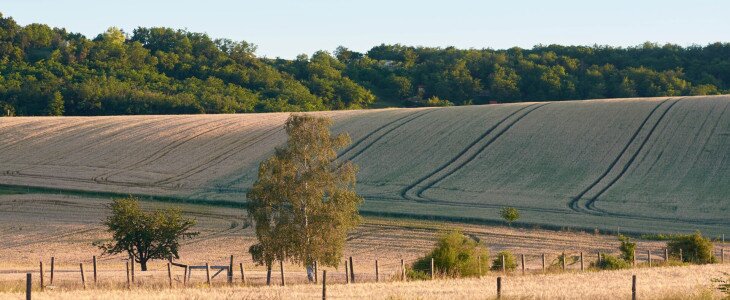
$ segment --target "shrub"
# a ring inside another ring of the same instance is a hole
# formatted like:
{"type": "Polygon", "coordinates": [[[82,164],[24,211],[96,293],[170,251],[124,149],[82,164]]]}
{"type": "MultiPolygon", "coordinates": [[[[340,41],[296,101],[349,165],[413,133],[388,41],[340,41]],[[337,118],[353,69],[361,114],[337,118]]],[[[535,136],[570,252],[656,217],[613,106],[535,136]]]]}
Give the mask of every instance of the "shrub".
{"type": "Polygon", "coordinates": [[[520,218],[520,214],[519,212],[516,208],[510,207],[503,207],[501,210],[500,214],[502,218],[506,220],[511,227],[511,223],[515,221],[520,218]]]}
{"type": "Polygon", "coordinates": [[[667,247],[672,256],[679,257],[680,248],[682,252],[682,261],[697,264],[702,264],[715,263],[717,260],[713,253],[713,245],[709,238],[703,237],[701,233],[698,231],[693,234],[677,236],[672,240],[667,243],[667,247]]]}
{"type": "Polygon", "coordinates": [[[502,256],[504,256],[505,268],[506,270],[511,271],[517,268],[517,263],[515,257],[511,252],[507,251],[502,251],[498,253],[497,253],[496,257],[493,262],[491,270],[502,270],[502,256]]]}
{"type": "Polygon", "coordinates": [[[621,257],[624,261],[628,262],[632,262],[634,259],[636,244],[635,242],[631,242],[629,238],[623,235],[619,235],[618,238],[621,243],[620,247],[619,248],[621,252],[621,257]]]}
{"type": "Polygon", "coordinates": [[[437,243],[436,247],[432,252],[413,263],[412,272],[407,272],[408,277],[414,279],[430,278],[430,273],[431,259],[434,258],[434,265],[436,272],[447,276],[456,277],[463,277],[478,276],[484,274],[488,269],[488,250],[485,246],[463,234],[459,231],[452,231],[443,235],[437,243]]]}
{"type": "Polygon", "coordinates": [[[440,98],[436,96],[432,96],[432,97],[428,99],[425,103],[426,106],[433,107],[446,107],[455,105],[452,102],[445,99],[440,99],[440,98]]]}
{"type": "Polygon", "coordinates": [[[615,256],[605,254],[601,254],[601,262],[595,262],[591,263],[591,266],[599,269],[606,270],[612,270],[625,269],[631,267],[630,263],[625,260],[615,256]]]}
{"type": "Polygon", "coordinates": [[[550,264],[548,267],[549,270],[561,270],[562,268],[562,261],[564,257],[566,266],[574,264],[578,262],[580,257],[568,255],[564,253],[562,253],[556,257],[550,264]]]}

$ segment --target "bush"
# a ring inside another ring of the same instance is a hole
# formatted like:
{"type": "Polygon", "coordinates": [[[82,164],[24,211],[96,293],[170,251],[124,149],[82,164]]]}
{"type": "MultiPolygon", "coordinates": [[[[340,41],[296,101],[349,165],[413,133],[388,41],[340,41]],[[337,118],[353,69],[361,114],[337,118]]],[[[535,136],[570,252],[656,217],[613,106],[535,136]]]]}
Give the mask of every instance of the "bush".
{"type": "Polygon", "coordinates": [[[591,263],[591,266],[599,269],[606,270],[614,270],[630,268],[631,264],[625,260],[615,256],[605,254],[601,254],[601,262],[595,262],[591,263]]]}
{"type": "Polygon", "coordinates": [[[698,231],[690,235],[683,235],[677,236],[667,243],[667,247],[672,256],[679,258],[680,248],[682,252],[682,261],[697,264],[705,264],[718,262],[716,258],[713,254],[713,250],[714,246],[709,238],[703,237],[701,233],[698,231]]]}
{"type": "Polygon", "coordinates": [[[505,266],[506,271],[511,271],[517,268],[517,263],[515,257],[511,252],[507,251],[502,251],[498,253],[497,253],[496,257],[493,262],[491,270],[502,270],[502,256],[504,256],[505,266]]]}
{"type": "Polygon", "coordinates": [[[624,261],[629,262],[633,262],[635,253],[636,243],[632,242],[631,242],[629,238],[623,235],[619,235],[618,238],[621,243],[621,244],[619,248],[621,252],[621,257],[624,261]]]}
{"type": "Polygon", "coordinates": [[[500,216],[511,226],[511,223],[515,221],[520,218],[520,214],[518,210],[516,208],[510,207],[503,207],[500,212],[500,216]]]}
{"type": "Polygon", "coordinates": [[[488,250],[485,246],[463,234],[459,231],[453,231],[443,235],[437,243],[436,247],[432,252],[413,263],[412,272],[407,272],[408,277],[414,279],[419,279],[430,278],[430,273],[431,259],[434,258],[434,265],[436,272],[446,276],[455,277],[463,277],[478,276],[486,273],[488,269],[488,250]]]}

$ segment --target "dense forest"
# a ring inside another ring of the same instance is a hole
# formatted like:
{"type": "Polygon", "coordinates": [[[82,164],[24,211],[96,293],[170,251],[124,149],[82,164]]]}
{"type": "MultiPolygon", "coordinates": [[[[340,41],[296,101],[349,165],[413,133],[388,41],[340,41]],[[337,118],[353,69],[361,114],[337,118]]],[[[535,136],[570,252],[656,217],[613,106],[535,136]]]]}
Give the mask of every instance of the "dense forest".
{"type": "Polygon", "coordinates": [[[730,92],[730,42],[686,47],[648,43],[634,47],[538,45],[530,49],[512,48],[504,50],[415,47],[399,45],[379,45],[362,54],[340,46],[332,53],[321,51],[291,60],[257,57],[255,45],[246,42],[212,38],[205,34],[167,28],[137,28],[130,34],[113,27],[91,39],[79,34],[41,24],[18,25],[13,19],[0,14],[0,102],[4,115],[80,115],[221,113],[347,109],[389,106],[432,106],[478,104],[484,103],[630,97],[720,94],[730,92]]]}

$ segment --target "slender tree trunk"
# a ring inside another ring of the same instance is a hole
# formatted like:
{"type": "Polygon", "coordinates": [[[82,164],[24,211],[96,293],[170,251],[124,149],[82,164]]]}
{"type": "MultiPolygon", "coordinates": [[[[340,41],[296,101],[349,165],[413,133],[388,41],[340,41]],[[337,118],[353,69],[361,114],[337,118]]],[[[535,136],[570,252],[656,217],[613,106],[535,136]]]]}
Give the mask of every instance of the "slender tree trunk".
{"type": "Polygon", "coordinates": [[[267,269],[266,282],[267,286],[270,286],[271,284],[271,273],[272,269],[271,264],[267,264],[267,269]]]}
{"type": "Polygon", "coordinates": [[[147,271],[147,263],[148,259],[144,258],[146,259],[140,259],[140,265],[141,271],[147,271]]]}

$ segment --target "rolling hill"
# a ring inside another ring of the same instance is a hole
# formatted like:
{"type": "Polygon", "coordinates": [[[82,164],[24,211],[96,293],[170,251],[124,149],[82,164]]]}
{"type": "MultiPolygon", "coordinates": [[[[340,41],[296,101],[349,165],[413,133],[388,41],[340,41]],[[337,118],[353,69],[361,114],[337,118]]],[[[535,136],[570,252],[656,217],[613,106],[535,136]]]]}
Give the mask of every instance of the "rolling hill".
{"type": "MultiPolygon", "coordinates": [[[[362,211],[375,214],[497,223],[499,208],[509,205],[521,209],[523,223],[550,227],[593,228],[639,232],[668,232],[702,230],[711,234],[727,233],[730,223],[730,96],[702,96],[529,103],[433,108],[360,110],[314,113],[335,119],[334,132],[349,132],[354,143],[338,155],[359,165],[358,191],[366,198],[362,211]]],[[[138,194],[207,201],[245,202],[245,191],[255,181],[258,164],[287,139],[282,127],[288,113],[265,114],[86,117],[21,117],[0,119],[0,184],[123,194],[138,194]]]]}

